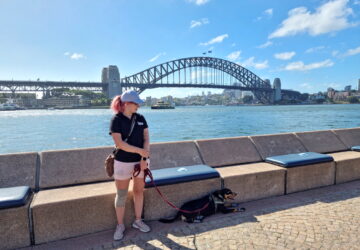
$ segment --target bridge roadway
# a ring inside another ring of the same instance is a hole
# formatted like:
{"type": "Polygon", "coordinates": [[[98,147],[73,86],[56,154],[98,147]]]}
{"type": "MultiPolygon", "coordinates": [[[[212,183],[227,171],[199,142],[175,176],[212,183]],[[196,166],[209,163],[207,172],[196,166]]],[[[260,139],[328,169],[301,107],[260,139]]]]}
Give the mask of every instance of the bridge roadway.
{"type": "MultiPolygon", "coordinates": [[[[0,92],[20,91],[41,91],[53,88],[72,88],[89,89],[101,91],[107,89],[108,85],[107,83],[95,82],[84,82],[62,81],[29,81],[17,80],[13,81],[7,80],[0,80],[0,92]]],[[[162,87],[201,88],[206,88],[229,89],[247,91],[260,91],[271,92],[274,90],[271,88],[255,88],[232,85],[201,84],[179,83],[181,84],[167,83],[158,83],[154,84],[142,83],[121,83],[121,87],[128,88],[134,87],[144,89],[149,89],[162,87]]],[[[285,94],[291,95],[295,95],[299,93],[298,91],[282,89],[281,91],[285,94]]]]}
{"type": "Polygon", "coordinates": [[[360,249],[360,180],[343,184],[331,186],[283,196],[254,201],[242,204],[246,208],[246,212],[223,215],[219,214],[206,218],[203,223],[188,224],[178,221],[171,224],[162,224],[158,222],[151,222],[152,231],[148,233],[141,233],[132,229],[126,229],[124,240],[116,242],[112,240],[113,230],[106,231],[89,235],[32,247],[33,250],[44,249],[212,249],[305,249],[360,249]]]}

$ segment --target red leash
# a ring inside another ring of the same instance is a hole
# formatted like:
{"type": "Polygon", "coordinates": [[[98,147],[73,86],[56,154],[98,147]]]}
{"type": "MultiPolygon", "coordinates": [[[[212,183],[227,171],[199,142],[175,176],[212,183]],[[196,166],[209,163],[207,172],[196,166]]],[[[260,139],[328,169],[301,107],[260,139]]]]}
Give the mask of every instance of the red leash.
{"type": "MultiPolygon", "coordinates": [[[[155,184],[151,170],[148,168],[144,170],[144,183],[146,178],[148,175],[150,179],[152,184],[155,188],[156,190],[162,198],[168,205],[181,212],[190,214],[197,213],[205,209],[209,206],[210,202],[207,202],[202,208],[191,211],[187,210],[184,210],[177,207],[166,198],[155,184]]],[[[141,171],[141,169],[140,164],[136,164],[134,168],[134,172],[133,176],[135,177],[139,175],[141,171]]]]}

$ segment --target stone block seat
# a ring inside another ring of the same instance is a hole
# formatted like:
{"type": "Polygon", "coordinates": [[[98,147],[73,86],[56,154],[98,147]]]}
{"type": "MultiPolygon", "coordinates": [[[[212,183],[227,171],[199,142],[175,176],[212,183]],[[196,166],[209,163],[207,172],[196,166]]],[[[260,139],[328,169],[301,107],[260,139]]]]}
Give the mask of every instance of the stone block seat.
{"type": "Polygon", "coordinates": [[[296,133],[296,136],[300,139],[307,150],[320,153],[326,153],[334,158],[336,171],[335,172],[335,183],[337,184],[360,179],[360,153],[356,152],[350,150],[360,144],[360,128],[353,128],[351,129],[344,129],[321,131],[316,131],[296,133]]]}
{"type": "MultiPolygon", "coordinates": [[[[116,192],[115,186],[111,178],[107,177],[104,170],[104,160],[108,154],[112,152],[113,147],[97,147],[99,148],[78,149],[40,152],[40,156],[39,191],[35,196],[30,207],[33,219],[33,228],[35,244],[53,241],[114,228],[116,225],[116,217],[114,209],[114,200],[116,192]]],[[[125,224],[129,225],[134,218],[131,184],[130,182],[129,193],[127,200],[125,224]]]]}
{"type": "MultiPolygon", "coordinates": [[[[177,142],[157,143],[151,144],[150,148],[151,152],[151,167],[155,183],[170,202],[179,207],[184,203],[191,200],[199,198],[221,188],[221,180],[218,172],[209,167],[204,165],[196,145],[193,141],[187,141],[183,142],[177,142]]],[[[144,194],[144,216],[145,220],[155,220],[175,215],[177,211],[164,202],[148,179],[146,181],[146,188],[144,194]]]]}
{"type": "MultiPolygon", "coordinates": [[[[291,168],[287,168],[283,165],[280,166],[286,169],[286,181],[285,187],[286,193],[291,193],[310,189],[334,184],[335,178],[335,165],[331,158],[327,162],[323,162],[323,160],[315,159],[318,157],[314,157],[312,161],[304,161],[303,157],[308,156],[317,156],[313,154],[304,153],[308,151],[304,146],[304,145],[295,134],[288,133],[286,134],[269,135],[259,136],[252,136],[251,138],[259,151],[263,160],[274,163],[273,161],[270,161],[271,157],[276,157],[275,160],[279,157],[292,158],[298,158],[298,160],[293,161],[291,168]]],[[[274,162],[279,166],[279,162],[274,162]]]]}
{"type": "Polygon", "coordinates": [[[0,155],[0,249],[4,248],[7,249],[25,247],[30,245],[29,215],[28,211],[29,205],[31,199],[32,191],[36,189],[36,171],[39,155],[35,152],[28,153],[22,153],[4,154],[0,155]]]}
{"type": "Polygon", "coordinates": [[[343,143],[348,151],[332,153],[330,154],[334,159],[336,163],[336,184],[347,182],[360,179],[360,153],[356,151],[360,148],[360,128],[353,128],[351,129],[344,129],[332,130],[333,133],[337,135],[337,136],[343,143]]]}
{"type": "Polygon", "coordinates": [[[227,138],[204,140],[200,140],[196,141],[197,145],[205,163],[214,168],[220,173],[224,187],[229,188],[238,194],[235,198],[235,202],[242,202],[276,196],[284,194],[285,172],[283,168],[267,163],[261,162],[262,158],[249,137],[238,137],[236,138],[227,138]]]}
{"type": "MultiPolygon", "coordinates": [[[[33,218],[33,224],[35,240],[35,244],[53,241],[115,228],[116,224],[116,217],[114,207],[114,200],[116,192],[115,186],[113,182],[102,182],[104,183],[89,184],[67,187],[45,190],[38,192],[35,196],[31,205],[31,210],[33,218]]],[[[132,199],[132,182],[129,186],[129,191],[126,203],[126,214],[124,222],[128,227],[134,218],[134,211],[132,199]]]]}
{"type": "Polygon", "coordinates": [[[30,240],[29,219],[28,214],[29,200],[31,197],[31,191],[30,187],[26,186],[20,186],[14,187],[0,188],[0,247],[7,249],[14,248],[25,247],[30,245],[30,240]]]}
{"type": "Polygon", "coordinates": [[[149,177],[147,177],[146,181],[144,197],[145,197],[144,218],[147,220],[155,220],[166,217],[173,216],[177,213],[177,210],[168,205],[159,195],[156,189],[157,186],[161,192],[166,198],[169,201],[179,208],[186,202],[192,200],[197,199],[221,188],[221,181],[219,173],[214,169],[205,165],[194,165],[192,166],[187,166],[174,168],[158,169],[152,171],[154,182],[151,181],[149,177]]]}

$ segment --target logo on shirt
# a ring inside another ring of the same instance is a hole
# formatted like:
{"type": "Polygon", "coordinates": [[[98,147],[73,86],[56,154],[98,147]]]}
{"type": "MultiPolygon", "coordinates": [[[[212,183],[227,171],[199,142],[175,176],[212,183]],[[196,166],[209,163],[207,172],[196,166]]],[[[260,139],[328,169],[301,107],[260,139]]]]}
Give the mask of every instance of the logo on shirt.
{"type": "Polygon", "coordinates": [[[138,126],[139,124],[140,126],[145,124],[142,122],[138,122],[138,126]]]}

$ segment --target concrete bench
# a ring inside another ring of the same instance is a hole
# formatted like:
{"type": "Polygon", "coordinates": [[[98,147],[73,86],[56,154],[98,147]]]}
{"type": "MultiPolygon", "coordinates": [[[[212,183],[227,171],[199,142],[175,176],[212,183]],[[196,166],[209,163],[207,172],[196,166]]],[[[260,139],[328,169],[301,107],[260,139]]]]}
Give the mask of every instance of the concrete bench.
{"type": "Polygon", "coordinates": [[[20,186],[22,187],[0,188],[0,248],[10,249],[13,248],[25,247],[30,245],[30,235],[29,224],[28,211],[29,203],[28,201],[31,197],[31,189],[27,186],[20,186]]]}
{"type": "Polygon", "coordinates": [[[18,153],[14,154],[4,154],[0,155],[0,188],[6,187],[23,186],[28,186],[32,189],[35,189],[36,177],[36,170],[38,163],[39,157],[38,153],[18,153]]]}
{"type": "Polygon", "coordinates": [[[150,147],[151,155],[150,160],[151,168],[152,170],[159,169],[176,167],[183,166],[189,166],[194,165],[203,164],[196,145],[193,141],[186,141],[184,142],[177,142],[155,143],[151,144],[150,147]]]}
{"type": "Polygon", "coordinates": [[[275,196],[284,195],[285,191],[285,169],[266,163],[254,163],[248,164],[239,165],[217,168],[217,170],[220,174],[224,182],[224,186],[238,193],[235,199],[236,202],[245,202],[275,196]]]}
{"type": "Polygon", "coordinates": [[[314,131],[310,132],[296,133],[299,138],[307,149],[307,150],[322,153],[326,153],[333,152],[329,154],[334,158],[336,170],[335,183],[337,184],[355,180],[360,179],[360,153],[349,151],[351,147],[356,145],[356,144],[360,145],[360,129],[345,129],[329,131],[314,131]]]}
{"type": "Polygon", "coordinates": [[[200,140],[196,141],[205,163],[216,168],[222,178],[223,186],[229,188],[238,194],[236,198],[236,202],[242,202],[280,195],[284,194],[285,173],[284,169],[270,164],[261,162],[262,159],[249,137],[239,137],[235,138],[226,138],[206,140],[200,140]]]}
{"type": "Polygon", "coordinates": [[[45,151],[40,153],[40,159],[41,165],[39,171],[40,178],[39,183],[40,189],[46,189],[66,186],[70,185],[83,184],[112,180],[106,174],[104,170],[104,161],[108,154],[112,153],[113,147],[100,147],[96,148],[77,149],[67,150],[45,151]]]}
{"type": "Polygon", "coordinates": [[[359,146],[360,144],[360,128],[352,128],[350,129],[340,129],[332,130],[347,147],[349,149],[354,146],[359,146]]]}
{"type": "MultiPolygon", "coordinates": [[[[180,208],[185,202],[200,198],[214,191],[221,189],[221,181],[219,173],[215,170],[205,165],[195,165],[184,167],[172,168],[153,170],[154,181],[166,198],[176,206],[180,208]]],[[[178,211],[164,202],[148,178],[146,181],[146,188],[144,194],[144,216],[145,220],[158,220],[158,219],[176,215],[178,211]]]]}
{"type": "MultiPolygon", "coordinates": [[[[6,154],[0,155],[0,190],[4,191],[11,187],[22,186],[29,186],[33,191],[36,187],[36,171],[38,160],[38,153],[17,153],[15,154],[6,154]]],[[[29,200],[25,203],[18,207],[13,207],[10,202],[7,206],[0,209],[0,248],[16,248],[30,246],[29,214],[28,216],[29,200]]],[[[5,202],[5,197],[3,197],[2,202],[5,202]]]]}
{"type": "MultiPolygon", "coordinates": [[[[334,184],[335,180],[335,162],[326,162],[324,163],[319,163],[295,167],[286,169],[286,193],[291,193],[310,189],[334,184]]],[[[280,134],[276,135],[252,136],[251,138],[255,144],[264,160],[268,157],[282,155],[301,153],[306,152],[307,150],[299,139],[293,134],[280,134]]]]}
{"type": "Polygon", "coordinates": [[[332,153],[328,154],[333,157],[336,164],[336,172],[335,183],[338,184],[342,183],[356,180],[360,179],[360,152],[350,151],[345,151],[347,152],[342,152],[332,153]]]}
{"type": "MultiPolygon", "coordinates": [[[[114,207],[114,202],[116,191],[115,186],[113,182],[100,183],[83,185],[46,190],[41,191],[36,194],[31,205],[31,210],[33,218],[33,225],[36,244],[58,240],[115,228],[116,224],[116,217],[114,207]]],[[[126,214],[124,223],[128,226],[134,219],[134,208],[132,200],[132,183],[130,183],[128,196],[126,204],[126,214]]]]}

